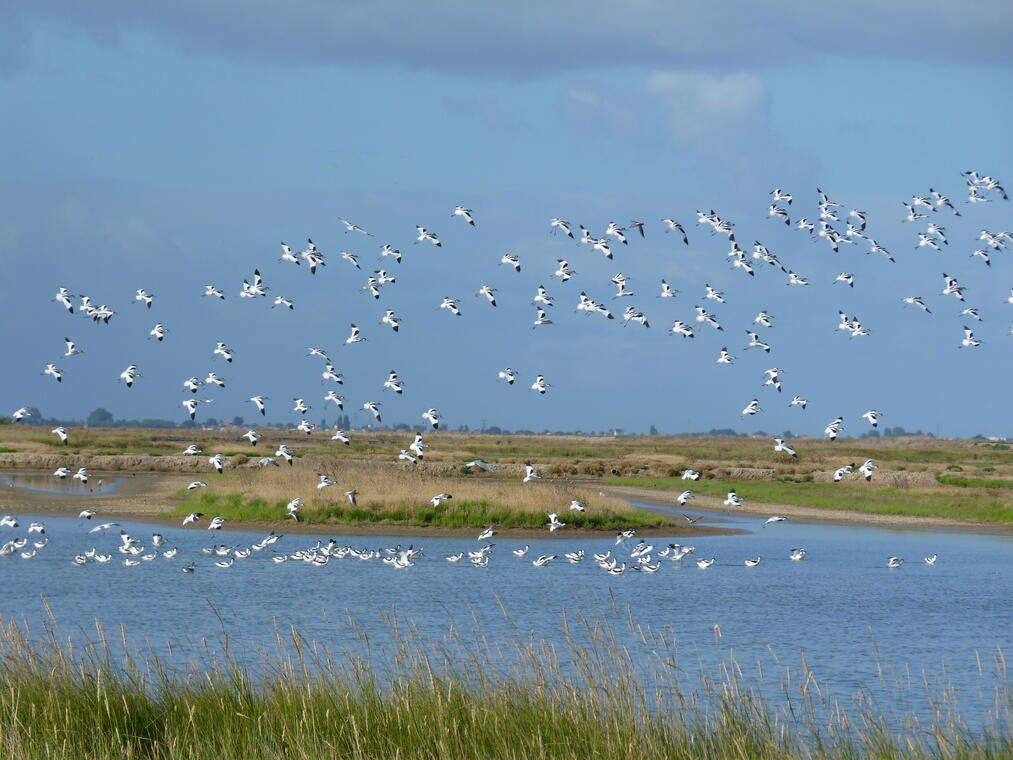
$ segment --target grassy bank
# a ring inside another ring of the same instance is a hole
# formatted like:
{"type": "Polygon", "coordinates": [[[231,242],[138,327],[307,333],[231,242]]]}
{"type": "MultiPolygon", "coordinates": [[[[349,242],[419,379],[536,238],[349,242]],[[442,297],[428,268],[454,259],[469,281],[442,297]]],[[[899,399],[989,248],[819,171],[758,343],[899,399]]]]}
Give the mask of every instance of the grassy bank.
{"type": "Polygon", "coordinates": [[[524,485],[493,480],[442,476],[389,464],[345,464],[336,461],[328,472],[338,485],[320,491],[314,474],[301,467],[246,470],[208,478],[209,487],[181,494],[182,499],[169,514],[176,515],[197,511],[235,521],[278,521],[286,519],[285,505],[296,496],[305,502],[299,516],[309,524],[388,525],[452,528],[496,526],[504,528],[543,528],[549,512],[557,512],[568,527],[603,531],[664,526],[668,521],[659,515],[630,507],[627,502],[563,484],[524,485]],[[454,497],[434,507],[429,500],[439,493],[449,493],[454,497]],[[575,498],[588,506],[584,513],[569,510],[569,503],[575,498]],[[352,507],[343,492],[354,488],[358,491],[357,504],[352,507]]]}
{"type": "Polygon", "coordinates": [[[662,478],[613,478],[608,482],[619,485],[638,486],[673,491],[672,497],[683,490],[690,489],[696,492],[724,497],[729,490],[734,490],[749,503],[789,504],[833,510],[847,510],[872,514],[944,517],[963,520],[1013,524],[1013,490],[994,487],[976,486],[970,481],[950,489],[928,490],[889,488],[870,483],[818,483],[785,481],[727,480],[685,481],[675,477],[662,478]]]}
{"type": "Polygon", "coordinates": [[[645,662],[617,643],[600,621],[586,621],[579,634],[595,633],[589,646],[570,639],[560,648],[544,642],[511,645],[511,666],[503,665],[498,644],[452,641],[435,648],[411,633],[398,639],[393,668],[381,670],[360,657],[337,657],[309,646],[296,634],[279,643],[287,655],[269,660],[258,677],[225,657],[218,666],[170,671],[152,655],[115,660],[102,644],[77,653],[49,636],[34,640],[25,628],[7,623],[0,634],[0,755],[11,760],[61,759],[76,760],[171,760],[366,758],[512,760],[546,758],[613,760],[756,760],[877,758],[995,760],[1013,754],[1008,687],[995,689],[992,719],[983,729],[969,730],[942,698],[930,726],[906,716],[893,727],[868,700],[853,714],[829,699],[805,664],[781,686],[788,705],[773,704],[739,681],[734,661],[719,680],[686,684],[666,666],[664,646],[645,662]]]}
{"type": "MultiPolygon", "coordinates": [[[[479,457],[493,463],[522,463],[530,459],[545,467],[549,475],[576,476],[607,476],[615,469],[621,475],[670,476],[689,466],[704,472],[706,477],[729,477],[729,468],[772,468],[776,475],[801,475],[816,470],[832,470],[844,463],[874,457],[884,470],[956,474],[971,478],[1013,479],[1013,460],[1010,443],[917,437],[880,439],[797,439],[800,460],[774,456],[770,439],[656,436],[498,435],[441,431],[427,434],[427,441],[433,444],[426,461],[458,463],[479,457]]],[[[246,428],[228,430],[71,428],[69,446],[64,446],[43,426],[0,425],[0,450],[27,454],[140,455],[153,460],[180,459],[179,452],[194,442],[206,451],[257,457],[284,441],[297,455],[392,461],[413,437],[409,432],[354,430],[349,448],[331,441],[329,431],[316,431],[308,436],[290,429],[258,428],[265,438],[255,449],[240,437],[246,428]]],[[[151,467],[165,470],[171,463],[163,460],[151,467]]]]}

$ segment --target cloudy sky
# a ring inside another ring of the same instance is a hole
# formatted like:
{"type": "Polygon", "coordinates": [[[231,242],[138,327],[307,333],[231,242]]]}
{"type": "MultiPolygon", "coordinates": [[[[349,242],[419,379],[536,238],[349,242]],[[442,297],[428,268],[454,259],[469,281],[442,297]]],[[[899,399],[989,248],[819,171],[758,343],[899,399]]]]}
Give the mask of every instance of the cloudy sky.
{"type": "Polygon", "coordinates": [[[1012,251],[992,251],[992,267],[970,257],[981,229],[1013,230],[1010,203],[969,204],[960,171],[974,169],[1013,184],[1012,7],[1008,2],[811,3],[517,2],[478,10],[472,2],[210,2],[49,1],[5,9],[0,35],[0,96],[5,104],[0,224],[6,350],[0,397],[8,407],[35,406],[49,416],[80,417],[99,404],[121,417],[183,418],[181,382],[214,368],[229,382],[202,415],[252,417],[251,394],[270,395],[268,420],[293,421],[290,398],[306,397],[316,422],[324,409],[319,360],[304,357],[307,345],[328,348],[343,375],[349,409],[380,399],[387,420],[415,422],[434,405],[452,426],[494,424],[506,427],[683,431],[722,427],[817,433],[840,414],[849,433],[867,429],[858,416],[871,407],[885,412],[884,423],[952,435],[1013,433],[1008,401],[1013,358],[1012,251]],[[861,241],[838,252],[766,216],[772,187],[793,192],[792,216],[816,217],[816,186],[844,206],[869,212],[869,233],[895,255],[892,265],[861,241]],[[712,209],[732,222],[743,248],[759,240],[813,284],[797,289],[770,266],[750,278],[729,268],[726,241],[695,224],[695,209],[712,209]],[[647,221],[647,237],[616,246],[615,261],[549,233],[548,220],[558,215],[601,235],[609,222],[647,221]],[[932,187],[951,197],[963,216],[935,213],[951,241],[942,254],[914,246],[925,222],[903,223],[903,201],[932,187]],[[572,313],[581,289],[620,314],[629,301],[651,319],[650,330],[572,313]],[[118,311],[109,325],[95,325],[49,301],[61,285],[118,311]],[[378,303],[361,291],[382,242],[406,253],[378,303]],[[329,257],[317,276],[278,260],[280,239],[300,248],[310,236],[329,257]],[[777,316],[770,356],[743,350],[750,321],[761,308],[777,316]],[[296,301],[291,313],[236,296],[257,266],[274,294],[296,301]],[[723,334],[701,325],[693,342],[665,335],[674,318],[690,322],[699,303],[719,316],[723,334]],[[533,330],[531,298],[540,283],[556,298],[552,324],[533,330]],[[858,316],[872,335],[852,340],[836,329],[839,309],[858,316]],[[941,295],[944,271],[967,285],[967,304],[941,295]],[[380,388],[389,369],[398,369],[408,388],[401,399],[380,388]],[[412,245],[416,223],[438,231],[445,246],[412,245]],[[630,275],[634,298],[613,300],[612,274],[630,275]],[[761,387],[764,368],[784,369],[784,393],[761,387]],[[133,362],[144,376],[132,390],[117,383],[118,372],[133,362]],[[376,323],[388,307],[405,317],[398,336],[376,323]],[[663,232],[666,215],[688,227],[690,246],[663,232]],[[229,368],[210,355],[219,339],[238,352],[229,368]],[[560,257],[579,273],[565,285],[550,277],[560,257]],[[434,308],[446,294],[462,299],[462,318],[434,308]],[[341,348],[351,322],[362,325],[368,342],[341,348]],[[483,283],[500,289],[495,311],[474,294],[483,283]],[[476,228],[449,216],[457,203],[475,209],[476,228]],[[150,313],[130,300],[141,286],[158,297],[150,313]],[[985,342],[977,349],[958,348],[965,323],[985,342]],[[525,389],[539,371],[553,386],[544,398],[525,389]],[[377,237],[344,234],[338,216],[356,221],[377,237]],[[61,386],[38,373],[53,360],[67,373],[61,386]],[[172,331],[162,345],[145,339],[156,320],[172,331]],[[228,291],[225,303],[199,297],[208,282],[228,291]],[[705,282],[725,292],[727,305],[702,300],[705,282]],[[65,334],[86,349],[82,357],[62,358],[65,334]],[[663,276],[681,293],[675,300],[656,299],[663,276]],[[504,365],[521,374],[512,389],[495,380],[504,365]],[[520,274],[497,264],[506,251],[521,256],[520,274]],[[731,367],[713,364],[724,344],[740,359],[731,367]],[[740,410],[756,396],[765,412],[745,421],[740,410]],[[910,295],[924,296],[931,315],[901,304],[910,295]],[[841,270],[856,274],[854,290],[832,282],[841,270]],[[794,392],[811,400],[806,412],[786,407],[794,392]],[[361,272],[338,258],[340,250],[360,254],[361,272]],[[959,314],[966,305],[979,307],[982,323],[959,314]]]}

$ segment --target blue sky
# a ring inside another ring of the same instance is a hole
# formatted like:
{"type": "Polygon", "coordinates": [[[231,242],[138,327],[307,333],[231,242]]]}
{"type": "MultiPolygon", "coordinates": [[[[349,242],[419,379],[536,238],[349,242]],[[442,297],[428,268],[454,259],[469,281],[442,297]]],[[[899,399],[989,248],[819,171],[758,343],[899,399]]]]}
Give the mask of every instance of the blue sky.
{"type": "Polygon", "coordinates": [[[180,382],[215,368],[229,384],[201,414],[252,419],[251,394],[270,395],[269,420],[296,422],[289,399],[306,397],[316,422],[323,407],[319,361],[303,357],[307,345],[327,347],[343,375],[349,411],[368,399],[384,401],[385,420],[414,422],[433,405],[454,425],[497,424],[506,427],[683,431],[721,427],[817,433],[838,414],[856,435],[868,428],[857,416],[871,407],[885,412],[883,423],[954,435],[1013,433],[1006,404],[1013,361],[1012,251],[993,252],[991,269],[969,257],[980,229],[1013,229],[1009,202],[968,205],[960,171],[974,168],[1012,184],[1010,9],[1005,3],[970,3],[958,15],[944,3],[859,4],[830,20],[801,3],[731,4],[715,19],[704,4],[521,3],[477,14],[457,3],[352,5],[325,3],[131,3],[109,0],[86,7],[55,2],[16,10],[1,35],[0,94],[7,107],[0,195],[0,286],[10,326],[0,396],[9,407],[36,406],[49,416],[82,416],[100,404],[122,417],[182,418],[180,382]],[[794,192],[793,214],[815,218],[817,185],[846,207],[869,211],[869,232],[895,255],[896,265],[852,245],[839,254],[765,217],[771,187],[794,192]],[[725,241],[693,223],[705,207],[734,222],[743,248],[759,239],[813,285],[791,289],[773,269],[749,279],[727,267],[725,241]],[[932,186],[954,199],[964,217],[936,214],[951,239],[943,254],[914,247],[922,224],[902,224],[902,202],[932,186]],[[547,233],[554,215],[602,233],[608,222],[648,221],[648,237],[617,248],[614,262],[547,233]],[[572,313],[581,289],[620,313],[628,300],[652,319],[650,331],[572,313]],[[941,295],[943,271],[958,277],[985,321],[973,325],[984,346],[960,350],[962,304],[941,295]],[[406,254],[379,303],[359,291],[384,241],[406,254]],[[70,316],[49,300],[61,285],[118,311],[109,326],[70,316]],[[317,276],[278,260],[280,239],[299,247],[309,236],[330,256],[317,276]],[[762,307],[778,316],[770,357],[742,351],[749,322],[762,307]],[[235,296],[258,266],[272,291],[296,300],[291,314],[235,296]],[[719,315],[725,334],[701,327],[694,342],[665,335],[673,319],[691,320],[698,303],[719,315]],[[553,325],[531,330],[531,298],[540,283],[557,299],[553,325]],[[839,308],[858,315],[873,334],[852,340],[835,330],[839,308]],[[688,248],[663,232],[660,217],[679,218],[691,234],[688,248]],[[609,278],[622,270],[638,296],[613,302],[609,278]],[[438,231],[445,247],[412,245],[416,223],[438,231]],[[785,369],[783,398],[761,385],[764,368],[785,369]],[[234,346],[238,360],[227,368],[210,355],[217,339],[234,346]],[[407,381],[402,399],[379,388],[392,367],[407,381]],[[562,256],[580,273],[565,285],[548,277],[562,256]],[[398,336],[376,323],[387,307],[406,319],[398,336]],[[370,341],[340,349],[351,321],[361,325],[370,341]],[[157,294],[150,314],[129,302],[139,286],[157,294]],[[376,239],[343,234],[338,215],[374,231],[376,239]],[[461,298],[463,318],[434,309],[445,294],[461,298]],[[145,375],[132,390],[115,381],[131,362],[145,375]],[[473,295],[486,282],[500,289],[496,311],[473,295]],[[449,215],[457,203],[475,209],[475,230],[449,215]],[[539,371],[554,385],[544,398],[525,389],[539,371]],[[51,360],[67,372],[60,386],[37,373],[51,360]],[[144,339],[157,320],[173,331],[162,345],[144,339]],[[727,305],[702,300],[704,282],[726,291],[727,305]],[[228,291],[224,304],[199,297],[209,281],[228,291]],[[336,256],[341,249],[359,252],[365,269],[357,272],[336,256]],[[62,336],[76,339],[87,353],[64,360],[62,336]],[[522,376],[512,389],[494,379],[507,364],[522,376]],[[908,295],[925,296],[931,316],[901,305],[908,295]],[[682,293],[674,300],[655,298],[662,276],[682,293]],[[723,344],[740,358],[730,368],[713,364],[723,344]],[[523,260],[520,274],[496,263],[509,250],[523,260]],[[739,412],[755,396],[766,411],[746,421],[739,412]],[[854,290],[831,282],[840,270],[856,274],[854,290]],[[796,391],[811,400],[805,413],[786,405],[796,391]]]}

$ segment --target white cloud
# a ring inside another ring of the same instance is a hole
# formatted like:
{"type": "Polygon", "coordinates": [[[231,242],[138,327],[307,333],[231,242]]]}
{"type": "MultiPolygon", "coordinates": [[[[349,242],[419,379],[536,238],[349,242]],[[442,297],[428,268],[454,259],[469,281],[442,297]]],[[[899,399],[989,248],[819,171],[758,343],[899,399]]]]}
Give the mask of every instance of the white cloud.
{"type": "Polygon", "coordinates": [[[645,84],[646,89],[662,98],[669,105],[671,127],[677,137],[688,140],[767,127],[768,99],[766,87],[759,78],[752,74],[738,73],[724,75],[682,71],[655,71],[648,75],[645,84]]]}

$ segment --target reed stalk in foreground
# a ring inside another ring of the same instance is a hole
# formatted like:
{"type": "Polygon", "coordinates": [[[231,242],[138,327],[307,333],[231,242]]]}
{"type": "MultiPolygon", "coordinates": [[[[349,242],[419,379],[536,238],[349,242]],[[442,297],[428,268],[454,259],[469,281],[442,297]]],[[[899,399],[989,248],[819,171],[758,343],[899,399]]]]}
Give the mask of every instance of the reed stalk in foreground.
{"type": "Polygon", "coordinates": [[[974,732],[941,703],[930,726],[910,719],[894,726],[870,703],[853,717],[828,699],[804,662],[796,678],[782,679],[784,704],[771,704],[741,682],[739,666],[732,660],[720,679],[688,684],[672,665],[666,643],[647,631],[639,632],[652,654],[632,654],[602,621],[580,620],[559,649],[546,642],[494,643],[457,634],[435,643],[392,617],[393,651],[382,666],[352,655],[339,656],[304,641],[295,631],[279,642],[285,654],[271,656],[255,674],[224,656],[212,665],[170,670],[154,655],[114,657],[104,640],[79,652],[50,633],[33,641],[26,627],[6,623],[0,631],[0,757],[21,760],[40,758],[96,759],[145,758],[172,760],[366,758],[472,758],[484,760],[550,758],[761,760],[788,758],[879,758],[997,760],[1013,756],[1009,686],[997,687],[991,721],[974,732]]]}

